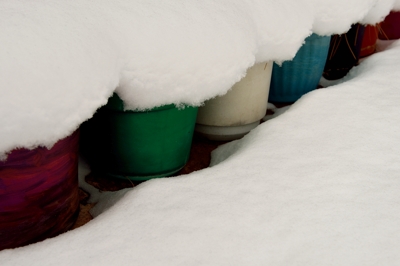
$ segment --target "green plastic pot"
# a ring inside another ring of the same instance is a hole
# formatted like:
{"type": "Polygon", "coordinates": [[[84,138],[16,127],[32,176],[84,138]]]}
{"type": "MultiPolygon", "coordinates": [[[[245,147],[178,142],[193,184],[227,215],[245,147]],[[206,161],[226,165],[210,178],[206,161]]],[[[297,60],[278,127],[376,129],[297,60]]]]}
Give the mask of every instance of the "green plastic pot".
{"type": "Polygon", "coordinates": [[[99,109],[93,117],[81,125],[81,151],[88,161],[93,172],[106,176],[127,179],[135,181],[142,181],[154,178],[169,176],[179,171],[188,161],[197,113],[198,108],[192,107],[177,108],[173,104],[155,108],[145,111],[124,111],[122,101],[115,93],[109,100],[106,106],[99,109]]]}

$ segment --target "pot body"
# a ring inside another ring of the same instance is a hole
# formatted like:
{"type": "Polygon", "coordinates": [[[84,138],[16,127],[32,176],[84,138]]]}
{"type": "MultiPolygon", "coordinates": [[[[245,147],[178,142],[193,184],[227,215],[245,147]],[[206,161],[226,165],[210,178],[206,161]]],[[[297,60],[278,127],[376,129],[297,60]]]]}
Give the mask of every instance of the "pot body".
{"type": "Polygon", "coordinates": [[[210,139],[215,140],[230,140],[240,138],[258,125],[261,119],[265,116],[267,108],[269,89],[273,64],[271,62],[267,63],[258,63],[248,69],[246,76],[234,85],[225,95],[214,98],[205,102],[204,106],[200,107],[197,119],[196,131],[210,139]]]}
{"type": "Polygon", "coordinates": [[[389,14],[384,20],[384,21],[380,23],[379,32],[379,39],[384,40],[392,40],[399,39],[400,37],[400,12],[393,12],[393,11],[389,13],[389,14]]]}
{"type": "Polygon", "coordinates": [[[295,56],[292,61],[287,61],[282,64],[282,66],[275,65],[272,75],[271,87],[269,97],[269,102],[287,103],[291,103],[296,101],[303,95],[317,88],[320,79],[322,75],[327,57],[330,41],[330,36],[320,36],[316,34],[313,34],[306,38],[304,43],[295,56]]]}
{"type": "Polygon", "coordinates": [[[78,164],[78,153],[79,133],[75,132],[70,136],[58,142],[50,149],[40,147],[32,150],[24,149],[13,150],[9,155],[6,161],[0,163],[0,249],[12,248],[36,242],[60,234],[72,227],[77,217],[79,209],[78,164]]]}
{"type": "Polygon", "coordinates": [[[115,93],[105,107],[100,108],[92,118],[81,126],[81,150],[86,157],[93,172],[106,176],[127,179],[135,181],[143,181],[148,179],[168,176],[180,170],[188,161],[196,117],[198,108],[190,107],[179,109],[172,105],[155,108],[148,111],[123,111],[123,103],[115,93]]]}
{"type": "Polygon", "coordinates": [[[376,26],[368,25],[365,28],[364,34],[361,47],[360,56],[361,57],[365,57],[370,55],[374,53],[376,49],[376,44],[378,37],[378,30],[376,26]]]}
{"type": "Polygon", "coordinates": [[[334,80],[339,79],[343,77],[349,72],[351,68],[357,65],[360,55],[361,48],[365,27],[359,24],[354,24],[348,32],[344,34],[340,35],[333,35],[330,43],[329,52],[323,75],[326,79],[330,80],[334,80]]]}

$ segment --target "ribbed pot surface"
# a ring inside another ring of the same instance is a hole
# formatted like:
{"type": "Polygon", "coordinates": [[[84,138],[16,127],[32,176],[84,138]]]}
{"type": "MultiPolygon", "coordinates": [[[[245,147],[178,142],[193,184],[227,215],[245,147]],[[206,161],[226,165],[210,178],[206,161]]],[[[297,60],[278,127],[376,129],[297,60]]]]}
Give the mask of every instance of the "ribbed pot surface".
{"type": "Polygon", "coordinates": [[[75,132],[70,136],[56,143],[50,150],[40,147],[33,150],[21,149],[13,150],[9,155],[6,161],[0,163],[0,249],[12,248],[28,244],[54,236],[66,231],[73,225],[77,216],[79,209],[78,172],[78,153],[79,133],[75,132]]]}
{"type": "Polygon", "coordinates": [[[330,36],[320,36],[313,34],[305,39],[305,44],[301,47],[292,61],[286,61],[280,66],[275,64],[273,70],[269,98],[269,102],[285,102],[289,103],[297,100],[303,95],[317,88],[320,79],[326,62],[330,40],[330,36]]]}

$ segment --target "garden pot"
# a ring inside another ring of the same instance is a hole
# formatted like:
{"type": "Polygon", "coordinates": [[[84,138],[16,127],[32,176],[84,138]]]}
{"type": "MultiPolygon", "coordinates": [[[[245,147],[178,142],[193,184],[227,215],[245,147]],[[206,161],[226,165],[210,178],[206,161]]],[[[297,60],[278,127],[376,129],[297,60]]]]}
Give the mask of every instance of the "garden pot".
{"type": "Polygon", "coordinates": [[[328,56],[323,75],[326,79],[330,80],[334,80],[339,79],[343,77],[349,72],[351,68],[357,65],[360,55],[361,48],[365,27],[359,24],[354,24],[351,28],[347,33],[340,35],[333,35],[330,44],[328,56]]]}
{"type": "Polygon", "coordinates": [[[79,133],[75,132],[71,136],[59,141],[50,149],[40,147],[32,150],[24,149],[15,149],[8,156],[7,160],[0,163],[0,249],[11,248],[29,244],[60,234],[73,226],[79,212],[78,162],[78,143],[79,133]]]}
{"type": "Polygon", "coordinates": [[[99,109],[93,117],[81,126],[81,148],[93,172],[105,176],[140,181],[172,175],[184,167],[189,157],[190,150],[198,108],[186,106],[180,109],[171,104],[145,111],[124,111],[122,101],[115,93],[109,100],[106,106],[99,109]]]}
{"type": "Polygon", "coordinates": [[[268,102],[267,101],[273,63],[259,63],[248,69],[246,76],[232,87],[225,95],[214,98],[205,102],[204,106],[200,107],[195,131],[212,140],[231,140],[239,138],[243,136],[258,125],[261,119],[265,116],[268,102]]]}
{"type": "Polygon", "coordinates": [[[316,34],[313,34],[305,39],[305,43],[303,45],[298,51],[292,61],[285,61],[281,66],[275,65],[272,74],[271,87],[269,95],[269,101],[279,103],[293,103],[306,93],[316,89],[320,80],[325,64],[328,52],[330,40],[330,36],[320,36],[316,34]]]}
{"type": "Polygon", "coordinates": [[[370,55],[374,53],[376,49],[376,44],[378,37],[378,30],[376,26],[368,25],[365,28],[364,34],[361,46],[360,57],[365,57],[370,55]]]}
{"type": "Polygon", "coordinates": [[[380,23],[379,30],[379,39],[384,40],[392,40],[399,39],[400,37],[400,12],[393,12],[393,11],[389,13],[389,14],[384,20],[384,21],[380,23]]]}

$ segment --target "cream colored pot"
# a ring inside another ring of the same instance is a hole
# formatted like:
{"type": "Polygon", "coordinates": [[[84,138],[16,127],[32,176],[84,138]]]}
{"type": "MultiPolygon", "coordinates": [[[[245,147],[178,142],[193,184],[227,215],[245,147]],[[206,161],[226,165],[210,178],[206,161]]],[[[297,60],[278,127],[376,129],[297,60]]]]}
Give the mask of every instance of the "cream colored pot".
{"type": "Polygon", "coordinates": [[[232,87],[225,95],[214,98],[205,102],[205,105],[199,108],[195,130],[210,139],[215,140],[233,140],[241,137],[257,126],[266,113],[267,107],[270,82],[273,63],[270,62],[266,63],[259,63],[248,69],[246,76],[232,87]]]}

